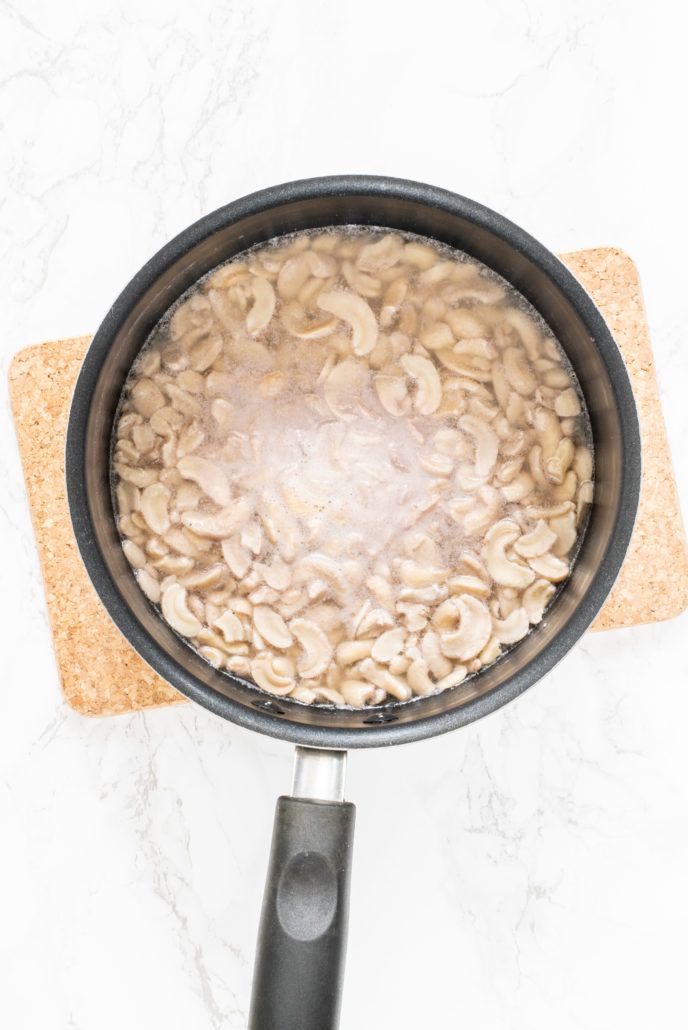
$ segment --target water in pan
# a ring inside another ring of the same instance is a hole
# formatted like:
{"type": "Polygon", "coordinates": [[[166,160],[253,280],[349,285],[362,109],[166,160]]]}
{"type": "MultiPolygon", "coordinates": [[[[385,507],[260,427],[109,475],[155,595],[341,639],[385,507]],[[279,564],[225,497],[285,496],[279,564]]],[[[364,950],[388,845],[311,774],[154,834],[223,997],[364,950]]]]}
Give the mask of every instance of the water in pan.
{"type": "Polygon", "coordinates": [[[175,631],[216,667],[252,680],[266,691],[307,703],[365,706],[409,699],[451,687],[493,662],[539,623],[557,588],[568,576],[592,495],[592,454],[587,416],[570,366],[544,323],[511,286],[464,254],[406,233],[348,227],[272,240],[217,268],[186,293],[158,325],[129,375],[116,421],[112,480],[123,546],[141,587],[175,631]]]}

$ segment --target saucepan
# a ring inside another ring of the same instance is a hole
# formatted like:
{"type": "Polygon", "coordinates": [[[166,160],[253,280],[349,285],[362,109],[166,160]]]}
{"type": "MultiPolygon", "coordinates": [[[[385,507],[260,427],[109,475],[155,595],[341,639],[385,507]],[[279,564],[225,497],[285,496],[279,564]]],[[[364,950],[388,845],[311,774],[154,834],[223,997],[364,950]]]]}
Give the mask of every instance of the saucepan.
{"type": "Polygon", "coordinates": [[[161,676],[193,701],[233,723],[298,745],[292,794],[278,800],[259,936],[249,1025],[252,1030],[326,1030],[337,1026],[345,950],[354,807],[343,800],[346,750],[399,744],[455,730],[510,702],[550,671],[584,633],[605,600],[623,561],[636,516],[640,479],[640,437],[635,405],[625,365],[604,321],[588,294],[557,258],[526,232],[490,209],[442,189],[404,180],[365,176],[337,176],[299,181],[262,190],[205,216],[164,246],[132,279],[107,313],[87,352],[74,393],[67,434],[66,467],[69,503],[76,539],[88,573],[108,613],[137,652],[161,676]],[[460,249],[503,276],[534,306],[561,343],[577,375],[590,414],[595,454],[595,492],[587,529],[571,575],[541,624],[500,660],[454,688],[405,703],[396,702],[362,710],[310,705],[269,697],[247,681],[211,667],[164,623],[138,586],[121,547],[114,517],[109,470],[113,418],[127,374],[152,329],[170,305],[204,273],[251,246],[296,230],[351,224],[393,228],[418,234],[460,249]]]}

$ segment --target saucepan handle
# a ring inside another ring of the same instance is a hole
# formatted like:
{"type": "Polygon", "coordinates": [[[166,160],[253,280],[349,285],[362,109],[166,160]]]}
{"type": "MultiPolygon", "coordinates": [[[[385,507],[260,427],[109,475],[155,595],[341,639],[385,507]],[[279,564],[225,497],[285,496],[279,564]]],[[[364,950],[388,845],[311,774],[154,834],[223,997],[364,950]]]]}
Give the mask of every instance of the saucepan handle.
{"type": "Polygon", "coordinates": [[[347,935],[349,890],[355,811],[354,805],[341,801],[321,800],[310,797],[280,797],[277,802],[272,843],[259,932],[248,1030],[336,1030],[338,1025],[347,935]]]}

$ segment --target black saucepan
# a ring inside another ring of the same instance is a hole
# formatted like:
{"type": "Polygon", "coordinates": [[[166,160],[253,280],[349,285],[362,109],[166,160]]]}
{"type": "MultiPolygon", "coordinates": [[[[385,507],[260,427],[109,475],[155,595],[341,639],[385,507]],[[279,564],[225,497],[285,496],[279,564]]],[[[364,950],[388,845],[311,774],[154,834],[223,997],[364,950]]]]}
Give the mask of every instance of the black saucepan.
{"type": "Polygon", "coordinates": [[[292,796],[279,799],[259,937],[250,1021],[251,1030],[326,1030],[337,1025],[345,945],[354,807],[343,801],[345,749],[403,743],[456,729],[510,702],[549,671],[584,633],[603,603],[621,566],[635,520],[640,482],[640,439],[635,405],[625,365],[601,315],[586,292],[555,256],[528,234],[495,212],[450,192],[410,181],[364,176],[335,176],[291,183],[260,191],[209,214],[175,237],[137,273],[111,307],[90,346],[76,386],[68,426],[66,463],[69,503],[75,534],[86,568],[108,613],[139,654],[163,677],[192,700],[234,723],[299,744],[292,796]],[[126,376],[145,339],[168,307],[203,274],[250,246],[294,230],[345,224],[373,225],[411,231],[464,250],[512,283],[542,316],[564,348],[578,377],[590,413],[595,449],[595,495],[587,531],[571,576],[542,623],[516,647],[482,673],[443,693],[363,711],[301,705],[284,698],[272,699],[237,677],[215,670],[190,649],[161,619],[140,590],[122,551],[115,524],[109,481],[110,444],[114,413],[126,376]]]}

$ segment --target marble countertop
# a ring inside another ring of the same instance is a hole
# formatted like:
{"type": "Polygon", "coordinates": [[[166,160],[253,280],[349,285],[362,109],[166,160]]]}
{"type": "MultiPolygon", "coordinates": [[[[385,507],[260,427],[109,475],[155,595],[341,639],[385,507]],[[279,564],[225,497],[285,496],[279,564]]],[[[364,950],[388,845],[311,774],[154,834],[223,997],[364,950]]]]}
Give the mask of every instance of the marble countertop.
{"type": "MultiPolygon", "coordinates": [[[[10,0],[0,8],[0,297],[0,352],[5,375],[12,354],[26,343],[92,331],[132,272],[157,248],[196,217],[255,188],[301,176],[349,171],[395,174],[440,184],[496,207],[559,252],[608,243],[626,248],[640,266],[682,502],[688,511],[688,383],[685,171],[679,98],[685,91],[684,35],[668,0],[647,7],[618,0],[405,6],[354,1],[331,8],[316,2],[105,2],[10,0]]],[[[688,917],[687,847],[688,616],[669,623],[587,637],[550,676],[508,709],[444,738],[392,750],[351,755],[347,794],[359,806],[343,1027],[469,1027],[481,1030],[635,1030],[685,1027],[685,924],[688,917]]],[[[6,395],[0,408],[3,675],[0,699],[0,1023],[14,1029],[109,1030],[123,1026],[236,1030],[245,1026],[254,943],[275,797],[290,785],[291,747],[237,729],[192,706],[89,722],[61,702],[31,527],[6,395]]]]}

